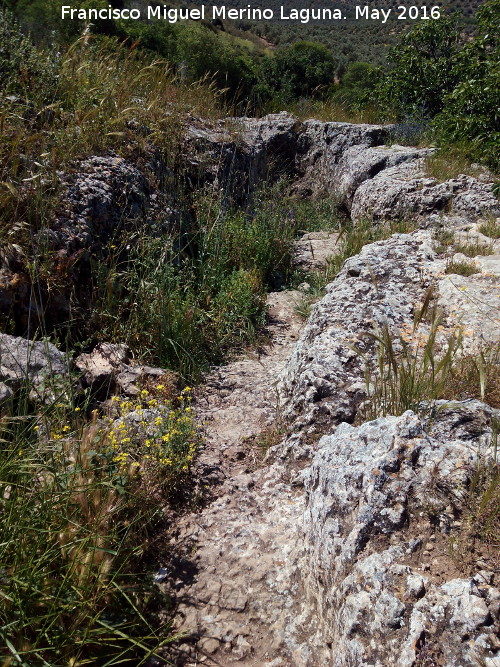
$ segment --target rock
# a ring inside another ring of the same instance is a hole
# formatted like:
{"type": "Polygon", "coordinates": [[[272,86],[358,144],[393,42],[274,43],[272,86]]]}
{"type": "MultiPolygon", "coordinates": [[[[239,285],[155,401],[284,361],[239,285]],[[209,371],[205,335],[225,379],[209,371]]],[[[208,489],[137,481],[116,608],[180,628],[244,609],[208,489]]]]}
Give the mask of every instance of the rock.
{"type": "Polygon", "coordinates": [[[104,401],[112,392],[117,391],[130,397],[137,396],[141,390],[139,385],[168,376],[168,384],[174,384],[177,380],[174,374],[164,369],[135,364],[131,359],[130,351],[125,344],[100,343],[92,352],[79,355],[75,360],[75,364],[82,373],[82,378],[86,386],[90,387],[95,398],[104,401]]]}
{"type": "Polygon", "coordinates": [[[339,195],[349,192],[354,189],[354,182],[360,182],[364,179],[361,174],[367,171],[362,165],[359,170],[359,175],[352,173],[349,177],[345,172],[345,168],[350,169],[343,157],[350,148],[356,147],[354,154],[374,146],[381,146],[389,139],[391,126],[373,125],[360,125],[332,122],[326,123],[310,120],[303,123],[297,145],[296,168],[298,180],[294,185],[294,191],[302,196],[339,195]],[[339,182],[343,183],[339,188],[339,182]]]}
{"type": "MultiPolygon", "coordinates": [[[[308,233],[303,235],[295,244],[295,261],[298,267],[306,271],[311,271],[315,269],[320,269],[326,266],[328,258],[332,256],[336,251],[339,238],[339,233],[308,233]]],[[[298,286],[299,291],[308,291],[298,286]]]]}
{"type": "Polygon", "coordinates": [[[461,326],[464,334],[464,349],[470,353],[477,353],[478,349],[497,344],[500,339],[500,315],[498,309],[498,287],[500,283],[498,276],[478,273],[468,277],[457,275],[447,275],[440,278],[437,283],[438,303],[446,309],[447,316],[446,321],[448,326],[461,326]]]}
{"type": "Polygon", "coordinates": [[[122,393],[132,397],[138,395],[140,391],[140,385],[148,381],[153,381],[168,376],[168,384],[174,384],[178,381],[174,373],[165,370],[165,369],[140,365],[136,366],[126,366],[116,377],[117,385],[122,393]]]}
{"type": "Polygon", "coordinates": [[[413,304],[420,300],[429,284],[429,277],[424,276],[426,268],[431,266],[428,256],[433,254],[429,247],[431,233],[421,231],[411,235],[395,235],[390,239],[365,246],[360,254],[347,260],[334,282],[327,287],[327,294],[317,303],[282,375],[278,390],[285,417],[292,422],[299,420],[302,425],[315,423],[315,427],[328,428],[343,421],[352,422],[359,405],[366,395],[364,361],[354,346],[369,357],[373,352],[373,344],[364,334],[386,326],[396,332],[402,325],[413,321],[413,304]]]}
{"type": "Polygon", "coordinates": [[[91,388],[93,394],[101,400],[105,400],[109,394],[113,391],[116,385],[115,381],[115,377],[118,371],[124,367],[130,358],[130,352],[126,345],[121,344],[101,343],[90,353],[85,353],[78,356],[75,360],[76,367],[82,372],[85,385],[91,388]]]}
{"type": "MultiPolygon", "coordinates": [[[[64,249],[69,255],[81,249],[89,250],[101,250],[103,245],[119,231],[135,220],[141,219],[146,227],[152,225],[152,209],[161,204],[155,199],[151,200],[152,191],[147,174],[154,173],[158,178],[163,168],[156,155],[151,154],[148,166],[142,170],[130,162],[119,156],[111,154],[103,156],[93,156],[78,164],[73,175],[63,175],[62,180],[62,210],[50,230],[42,230],[38,237],[38,244],[50,249],[64,249]]],[[[165,207],[167,215],[175,216],[166,203],[164,194],[160,201],[165,207]]]]}
{"type": "MultiPolygon", "coordinates": [[[[356,428],[346,424],[339,425],[334,435],[322,437],[310,467],[303,472],[306,494],[304,531],[308,554],[310,595],[318,604],[318,620],[324,640],[334,647],[331,664],[341,665],[340,656],[355,655],[359,665],[412,665],[417,658],[420,637],[438,645],[443,665],[472,664],[475,653],[473,638],[492,622],[493,610],[480,592],[474,579],[453,579],[439,586],[415,572],[405,560],[404,524],[387,521],[386,509],[405,507],[405,521],[410,523],[420,507],[433,507],[433,511],[444,511],[450,497],[444,485],[436,493],[435,478],[446,480],[452,474],[457,487],[468,482],[466,470],[477,458],[477,445],[470,440],[436,439],[426,434],[417,416],[408,411],[400,417],[382,418],[356,428]],[[398,535],[398,543],[389,545],[379,538],[387,531],[398,535]],[[372,641],[378,636],[385,638],[383,642],[372,641]]],[[[482,656],[494,657],[486,649],[482,656]]]]}
{"type": "Polygon", "coordinates": [[[188,175],[194,187],[200,187],[208,182],[213,183],[225,190],[227,194],[242,203],[264,179],[272,180],[275,173],[282,176],[284,171],[293,176],[297,144],[301,129],[301,123],[288,113],[271,114],[260,119],[244,118],[228,119],[211,124],[201,119],[192,119],[187,123],[184,144],[184,159],[187,164],[188,175]]]}
{"type": "Polygon", "coordinates": [[[56,348],[53,344],[46,341],[33,341],[0,333],[0,379],[3,385],[2,394],[2,401],[9,397],[12,393],[26,386],[32,399],[44,402],[50,402],[56,399],[60,392],[63,396],[69,388],[71,381],[70,375],[71,363],[67,355],[56,348]]]}
{"type": "Polygon", "coordinates": [[[0,405],[4,403],[10,398],[12,397],[13,393],[12,389],[9,386],[2,382],[0,382],[0,405]]]}
{"type": "Polygon", "coordinates": [[[450,211],[463,215],[477,217],[486,212],[497,213],[500,209],[500,203],[493,193],[491,183],[484,183],[468,176],[461,176],[439,184],[435,179],[427,177],[424,172],[423,159],[419,158],[382,170],[373,178],[365,181],[356,189],[352,201],[351,215],[353,220],[370,219],[379,220],[409,216],[422,216],[441,211],[445,212],[450,211]]]}

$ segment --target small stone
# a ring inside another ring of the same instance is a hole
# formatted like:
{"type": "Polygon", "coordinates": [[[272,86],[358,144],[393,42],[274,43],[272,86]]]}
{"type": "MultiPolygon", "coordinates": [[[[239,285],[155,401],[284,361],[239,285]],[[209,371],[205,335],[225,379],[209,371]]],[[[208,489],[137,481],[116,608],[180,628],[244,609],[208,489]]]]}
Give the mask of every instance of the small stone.
{"type": "Polygon", "coordinates": [[[217,639],[211,638],[201,640],[200,645],[201,649],[206,653],[211,654],[215,653],[218,650],[220,643],[217,639]]]}

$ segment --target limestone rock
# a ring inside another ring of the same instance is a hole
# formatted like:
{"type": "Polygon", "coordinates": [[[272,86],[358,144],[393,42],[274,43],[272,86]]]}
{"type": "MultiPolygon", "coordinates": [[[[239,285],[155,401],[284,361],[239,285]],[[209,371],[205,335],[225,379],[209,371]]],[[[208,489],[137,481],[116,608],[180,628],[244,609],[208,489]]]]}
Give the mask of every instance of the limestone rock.
{"type": "MultiPolygon", "coordinates": [[[[356,428],[346,424],[339,426],[334,435],[322,437],[310,467],[303,472],[306,494],[304,526],[312,598],[317,601],[321,636],[333,647],[329,664],[343,666],[347,657],[355,659],[357,665],[383,667],[388,664],[413,665],[426,643],[437,648],[435,658],[448,667],[473,664],[475,658],[495,657],[497,651],[486,641],[476,647],[471,639],[478,638],[485,632],[498,632],[500,620],[489,602],[473,579],[456,578],[439,585],[421,573],[421,564],[410,558],[416,547],[406,528],[415,521],[420,508],[431,508],[436,513],[445,511],[457,488],[467,483],[467,473],[477,456],[477,443],[473,438],[457,439],[442,427],[435,437],[428,436],[416,414],[408,412],[400,417],[382,418],[356,428]]],[[[481,405],[461,405],[463,413],[476,414],[481,405]]],[[[446,422],[458,425],[460,414],[446,416],[446,422]]],[[[492,426],[485,428],[485,436],[491,442],[492,426]]]]}
{"type": "Polygon", "coordinates": [[[351,214],[353,220],[369,219],[378,220],[410,216],[422,216],[441,211],[451,211],[469,216],[477,217],[486,212],[497,213],[500,209],[500,204],[492,191],[492,183],[485,183],[465,175],[440,183],[424,174],[423,159],[420,158],[390,167],[381,171],[371,179],[360,184],[353,196],[351,214]]]}
{"type": "Polygon", "coordinates": [[[328,258],[334,254],[337,248],[339,238],[339,234],[334,232],[310,232],[303,235],[295,244],[295,261],[298,267],[303,269],[309,271],[319,268],[325,268],[328,258]]]}
{"type": "Polygon", "coordinates": [[[56,348],[53,344],[46,341],[33,341],[0,333],[0,379],[3,385],[2,397],[7,398],[13,390],[18,390],[26,384],[33,399],[49,402],[55,399],[59,391],[69,388],[71,363],[67,355],[56,348]]]}
{"type": "Polygon", "coordinates": [[[76,367],[81,371],[83,380],[86,386],[90,387],[95,398],[99,400],[104,400],[112,393],[116,391],[131,397],[138,395],[140,391],[140,384],[170,375],[172,382],[174,374],[163,369],[137,364],[132,361],[129,349],[123,344],[101,343],[92,352],[79,355],[75,360],[76,367]]]}
{"type": "Polygon", "coordinates": [[[394,331],[413,320],[413,306],[422,296],[430,283],[430,277],[425,275],[426,267],[430,266],[434,257],[430,244],[430,232],[421,231],[411,235],[395,235],[390,239],[365,246],[360,254],[347,260],[335,281],[327,287],[327,294],[316,305],[283,373],[278,389],[286,418],[298,425],[314,423],[316,427],[325,428],[343,421],[353,422],[359,404],[365,396],[364,359],[353,348],[371,355],[369,340],[364,334],[386,325],[394,331]]]}
{"type": "Polygon", "coordinates": [[[91,353],[84,353],[78,356],[75,360],[75,365],[82,373],[85,384],[92,389],[93,394],[104,400],[107,396],[115,387],[115,376],[126,364],[130,359],[130,352],[126,345],[120,344],[102,343],[95,348],[91,353]]]}

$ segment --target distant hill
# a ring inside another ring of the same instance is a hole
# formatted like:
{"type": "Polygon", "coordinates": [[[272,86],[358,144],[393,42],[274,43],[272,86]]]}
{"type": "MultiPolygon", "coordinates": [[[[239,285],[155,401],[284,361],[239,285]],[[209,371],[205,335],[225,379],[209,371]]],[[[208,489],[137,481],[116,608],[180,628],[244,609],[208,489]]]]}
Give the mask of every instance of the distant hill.
{"type": "MultiPolygon", "coordinates": [[[[320,22],[316,21],[305,24],[297,22],[277,20],[267,21],[256,21],[246,20],[222,22],[227,31],[243,36],[241,32],[258,35],[277,47],[304,39],[324,43],[331,48],[340,66],[358,60],[379,64],[384,62],[388,47],[395,43],[399,34],[411,27],[417,21],[408,19],[398,20],[396,16],[398,6],[406,4],[401,0],[384,0],[368,3],[371,8],[393,9],[391,18],[384,24],[378,21],[354,20],[355,6],[361,4],[352,0],[319,0],[291,2],[280,0],[226,0],[226,6],[236,8],[270,8],[278,18],[282,4],[288,12],[292,8],[340,8],[347,16],[347,20],[335,22],[320,22]]],[[[474,24],[473,15],[482,0],[450,0],[444,3],[419,3],[407,2],[406,6],[428,7],[439,6],[444,14],[452,14],[457,11],[466,32],[472,32],[474,24]]]]}

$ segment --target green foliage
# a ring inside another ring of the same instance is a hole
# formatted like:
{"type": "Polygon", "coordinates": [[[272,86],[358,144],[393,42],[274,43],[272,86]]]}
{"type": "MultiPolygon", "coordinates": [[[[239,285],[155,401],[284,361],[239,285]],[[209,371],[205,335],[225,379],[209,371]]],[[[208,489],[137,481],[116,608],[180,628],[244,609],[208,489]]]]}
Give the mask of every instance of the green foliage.
{"type": "MultiPolygon", "coordinates": [[[[368,401],[360,418],[364,420],[390,415],[402,415],[407,409],[418,413],[424,401],[434,401],[442,395],[462,344],[462,334],[458,331],[454,333],[445,341],[441,340],[439,335],[443,314],[433,304],[432,287],[425,296],[422,308],[417,311],[413,327],[402,328],[398,337],[392,333],[386,324],[365,336],[375,344],[376,354],[376,368],[371,368],[368,362],[365,367],[365,376],[368,401]]],[[[363,352],[355,350],[364,358],[363,352]]]]}
{"type": "Polygon", "coordinates": [[[0,454],[0,491],[2,514],[0,525],[0,656],[1,664],[61,667],[79,664],[140,665],[172,638],[171,624],[158,621],[158,608],[168,609],[169,602],[152,582],[151,562],[147,560],[149,531],[162,527],[163,508],[173,489],[185,488],[198,437],[189,406],[189,392],[169,400],[162,384],[151,392],[143,391],[137,401],[120,403],[115,422],[98,420],[95,412],[86,424],[85,407],[75,406],[71,399],[60,397],[53,403],[32,405],[27,399],[30,387],[23,388],[15,398],[11,413],[2,416],[2,448],[0,454]],[[156,414],[149,441],[139,437],[129,424],[141,425],[139,418],[149,412],[156,414]],[[126,421],[133,411],[136,420],[126,421]]]}
{"type": "Polygon", "coordinates": [[[496,221],[494,217],[489,218],[479,226],[479,232],[484,235],[490,238],[495,240],[500,239],[500,223],[496,221]]]}
{"type": "Polygon", "coordinates": [[[465,45],[453,65],[453,74],[457,83],[445,98],[443,112],[436,118],[436,126],[443,141],[455,143],[470,142],[469,152],[472,158],[483,159],[494,169],[500,169],[500,0],[487,0],[477,11],[478,32],[475,39],[465,45]]]}
{"type": "Polygon", "coordinates": [[[445,96],[452,91],[457,82],[457,73],[454,66],[457,58],[460,33],[455,20],[450,18],[442,18],[438,20],[422,21],[402,37],[400,41],[389,53],[389,60],[392,64],[392,68],[380,88],[380,93],[385,103],[390,107],[395,109],[402,115],[422,115],[432,117],[443,109],[445,96]]]}
{"type": "Polygon", "coordinates": [[[500,0],[488,0],[477,10],[477,30],[474,38],[465,43],[460,41],[460,34],[455,19],[445,18],[421,23],[413,28],[390,53],[393,67],[379,88],[382,102],[397,112],[400,117],[433,118],[433,135],[444,146],[455,144],[463,155],[465,146],[468,160],[483,160],[494,169],[500,168],[500,64],[499,29],[500,0]]]}
{"type": "Polygon", "coordinates": [[[220,89],[228,89],[232,96],[238,96],[249,95],[252,86],[256,81],[256,66],[248,55],[237,52],[228,41],[224,41],[220,34],[214,32],[199,24],[182,24],[177,31],[178,35],[176,61],[181,70],[186,73],[191,81],[195,81],[207,76],[212,78],[220,89]]]}
{"type": "Polygon", "coordinates": [[[180,146],[181,132],[180,116],[189,111],[207,118],[221,115],[220,96],[213,85],[182,83],[164,62],[152,61],[147,54],[118,43],[114,38],[87,36],[81,38],[52,61],[47,50],[38,53],[12,20],[0,21],[0,31],[4,37],[0,46],[0,74],[6,95],[0,96],[0,239],[4,239],[16,228],[16,243],[27,245],[30,228],[33,232],[50,223],[57,187],[57,170],[66,169],[73,160],[92,154],[101,154],[111,149],[119,151],[135,150],[141,152],[145,139],[131,128],[130,120],[150,129],[149,140],[164,150],[166,160],[174,161],[180,146]],[[8,93],[15,93],[16,99],[8,99],[8,93]]]}
{"type": "Polygon", "coordinates": [[[99,331],[94,333],[104,339],[126,341],[138,353],[165,367],[179,371],[184,378],[197,379],[210,363],[219,362],[229,353],[253,340],[258,328],[264,321],[264,301],[265,287],[282,285],[291,277],[293,261],[293,241],[297,228],[287,213],[286,204],[276,205],[282,185],[259,194],[248,211],[226,210],[219,198],[205,194],[196,201],[196,220],[187,222],[166,242],[164,238],[154,239],[139,230],[133,237],[125,236],[105,265],[99,263],[95,270],[96,298],[94,320],[99,323],[99,331]]]}
{"type": "Polygon", "coordinates": [[[40,52],[33,44],[30,38],[22,33],[17,22],[9,11],[0,9],[0,90],[5,94],[17,94],[30,99],[34,93],[42,97],[43,101],[49,101],[54,93],[56,82],[55,77],[57,65],[54,57],[47,52],[40,52]]]}
{"type": "Polygon", "coordinates": [[[264,63],[264,80],[272,91],[278,104],[284,104],[292,102],[301,97],[308,97],[315,93],[319,88],[328,86],[332,81],[335,70],[335,64],[330,50],[322,44],[312,42],[299,41],[288,47],[278,50],[273,58],[264,63]]]}
{"type": "Polygon", "coordinates": [[[467,277],[481,272],[481,270],[475,262],[471,260],[453,261],[453,260],[448,262],[446,266],[445,273],[450,274],[459,275],[467,277]]]}
{"type": "Polygon", "coordinates": [[[340,85],[336,86],[332,89],[332,98],[345,108],[351,110],[361,110],[365,108],[370,104],[374,102],[374,93],[380,78],[380,70],[373,65],[362,62],[356,62],[350,64],[344,74],[340,85]]]}

